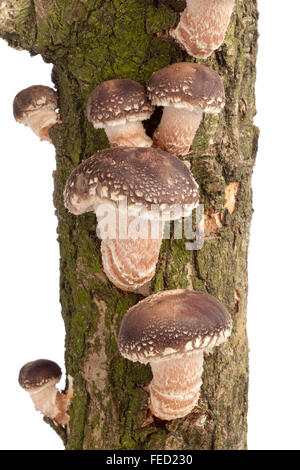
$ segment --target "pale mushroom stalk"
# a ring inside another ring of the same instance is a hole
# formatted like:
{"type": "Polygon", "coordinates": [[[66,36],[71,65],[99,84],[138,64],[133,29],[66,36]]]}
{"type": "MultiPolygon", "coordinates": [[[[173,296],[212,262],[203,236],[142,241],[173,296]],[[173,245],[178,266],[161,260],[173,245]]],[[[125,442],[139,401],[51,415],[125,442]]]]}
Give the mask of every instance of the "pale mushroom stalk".
{"type": "Polygon", "coordinates": [[[102,241],[101,250],[103,266],[103,270],[112,283],[121,290],[131,292],[135,292],[152,279],[155,273],[160,248],[161,244],[161,240],[146,240],[140,239],[136,240],[132,239],[122,240],[107,239],[102,241]]]}
{"type": "Polygon", "coordinates": [[[39,136],[42,141],[45,140],[51,143],[51,139],[48,132],[51,127],[57,123],[58,117],[57,113],[55,111],[48,109],[44,109],[46,110],[35,111],[28,115],[28,116],[24,122],[24,125],[30,127],[35,134],[39,136]]]}
{"type": "Polygon", "coordinates": [[[56,386],[56,380],[55,380],[42,387],[40,389],[29,391],[29,394],[34,404],[36,411],[40,412],[45,416],[56,421],[59,425],[64,426],[69,423],[69,416],[67,413],[70,405],[70,401],[67,395],[65,395],[58,390],[56,386]]]}
{"type": "MultiPolygon", "coordinates": [[[[151,280],[154,276],[159,255],[163,232],[163,222],[159,222],[159,233],[154,235],[151,231],[151,222],[146,219],[142,222],[146,227],[146,233],[141,233],[136,236],[127,233],[119,234],[118,228],[114,237],[106,237],[102,240],[101,249],[103,268],[104,272],[114,285],[124,291],[135,292],[151,280]]],[[[126,224],[128,227],[134,219],[134,217],[127,217],[126,224]]]]}
{"type": "Polygon", "coordinates": [[[166,106],[164,108],[162,117],[160,123],[153,136],[153,145],[162,149],[174,155],[186,155],[189,151],[195,135],[201,121],[203,114],[201,111],[189,111],[191,110],[181,108],[180,106],[176,107],[166,106]]]}
{"type": "Polygon", "coordinates": [[[152,147],[152,141],[150,137],[148,137],[140,120],[135,122],[127,122],[124,124],[106,126],[105,129],[106,134],[112,147],[152,147]]]}
{"type": "Polygon", "coordinates": [[[183,360],[182,355],[151,362],[151,367],[153,374],[153,378],[149,386],[150,400],[150,409],[153,414],[164,420],[169,420],[179,418],[189,414],[196,405],[199,399],[199,393],[202,382],[201,378],[203,369],[203,351],[193,351],[185,356],[183,360]]]}
{"type": "Polygon", "coordinates": [[[179,23],[175,29],[170,31],[170,35],[186,50],[189,55],[198,58],[206,58],[212,54],[217,49],[218,49],[224,40],[234,6],[235,0],[186,0],[187,5],[186,9],[182,12],[179,23]]]}

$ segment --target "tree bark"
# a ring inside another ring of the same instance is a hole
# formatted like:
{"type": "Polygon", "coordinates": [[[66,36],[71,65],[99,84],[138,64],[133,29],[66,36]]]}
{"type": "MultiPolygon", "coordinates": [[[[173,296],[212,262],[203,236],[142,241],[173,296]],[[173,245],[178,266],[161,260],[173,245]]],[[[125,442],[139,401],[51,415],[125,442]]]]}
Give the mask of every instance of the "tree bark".
{"type": "MultiPolygon", "coordinates": [[[[27,50],[32,54],[41,54],[45,61],[53,63],[53,81],[58,90],[61,121],[50,132],[56,151],[56,161],[54,202],[58,219],[58,238],[60,246],[60,296],[66,331],[65,356],[66,370],[74,379],[75,392],[71,412],[70,433],[66,440],[66,449],[246,449],[248,372],[248,347],[246,329],[247,280],[247,254],[252,207],[251,178],[257,149],[258,129],[252,124],[255,113],[255,67],[257,48],[257,0],[237,0],[225,41],[219,50],[202,63],[215,69],[223,78],[227,100],[225,109],[219,116],[205,115],[188,156],[192,171],[200,187],[200,202],[205,205],[208,227],[204,247],[198,251],[186,251],[184,240],[164,239],[155,278],[152,283],[152,293],[165,289],[190,288],[211,293],[227,306],[234,320],[234,328],[230,339],[205,359],[203,381],[198,408],[187,417],[166,423],[158,420],[147,426],[143,426],[147,408],[147,395],[142,386],[151,380],[151,367],[124,360],[118,352],[117,337],[121,320],[127,309],[142,299],[140,295],[124,293],[113,286],[102,271],[99,241],[95,233],[96,221],[94,214],[73,216],[64,208],[63,193],[65,182],[74,167],[97,151],[109,146],[104,132],[93,128],[86,118],[85,109],[90,92],[100,82],[114,78],[126,78],[146,83],[152,72],[174,62],[193,60],[162,32],[176,26],[186,2],[178,0],[20,0],[0,0],[0,35],[13,47],[27,50]],[[231,182],[237,190],[235,206],[230,208],[226,197],[231,182]]],[[[159,111],[146,125],[150,135],[158,123],[159,111]]]]}

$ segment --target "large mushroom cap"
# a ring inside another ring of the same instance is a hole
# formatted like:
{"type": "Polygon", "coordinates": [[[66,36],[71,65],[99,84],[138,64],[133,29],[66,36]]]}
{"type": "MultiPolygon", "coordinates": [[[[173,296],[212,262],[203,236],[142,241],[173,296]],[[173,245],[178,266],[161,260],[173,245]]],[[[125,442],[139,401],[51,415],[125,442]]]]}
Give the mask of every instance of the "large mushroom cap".
{"type": "Polygon", "coordinates": [[[94,89],[89,98],[87,106],[87,119],[97,128],[102,128],[114,125],[121,125],[131,121],[138,121],[148,119],[151,115],[153,111],[153,107],[149,102],[144,87],[140,84],[134,81],[125,79],[114,79],[102,83],[94,89]]]}
{"type": "Polygon", "coordinates": [[[180,108],[185,108],[201,112],[219,112],[225,106],[225,92],[221,77],[212,69],[202,65],[194,63],[185,62],[172,64],[154,72],[150,78],[147,86],[149,98],[153,105],[162,106],[172,106],[180,108]]]}
{"type": "Polygon", "coordinates": [[[22,122],[26,119],[28,115],[35,111],[43,109],[43,110],[48,109],[54,111],[57,107],[57,93],[51,88],[47,86],[39,85],[35,85],[27,88],[19,92],[15,97],[13,103],[13,114],[17,122],[22,122]]]}
{"type": "Polygon", "coordinates": [[[142,206],[151,211],[151,205],[158,205],[163,209],[167,206],[179,205],[191,209],[197,206],[199,197],[198,186],[189,170],[184,163],[177,158],[157,148],[119,148],[107,149],[97,153],[80,164],[71,174],[67,181],[65,189],[65,205],[69,211],[75,214],[81,214],[87,211],[95,210],[102,199],[117,202],[127,197],[128,212],[133,208],[131,214],[134,215],[134,208],[142,206]]]}
{"type": "Polygon", "coordinates": [[[19,373],[19,382],[20,386],[27,390],[34,390],[44,386],[50,383],[56,383],[61,379],[62,372],[59,366],[54,362],[49,360],[43,359],[38,360],[26,363],[21,369],[19,373]]]}
{"type": "Polygon", "coordinates": [[[148,297],[129,309],[122,322],[118,340],[119,349],[122,355],[130,360],[145,363],[154,361],[189,352],[196,349],[202,350],[207,348],[209,349],[220,344],[227,339],[231,332],[232,323],[230,315],[224,306],[215,298],[209,294],[180,289],[161,292],[148,297]]]}

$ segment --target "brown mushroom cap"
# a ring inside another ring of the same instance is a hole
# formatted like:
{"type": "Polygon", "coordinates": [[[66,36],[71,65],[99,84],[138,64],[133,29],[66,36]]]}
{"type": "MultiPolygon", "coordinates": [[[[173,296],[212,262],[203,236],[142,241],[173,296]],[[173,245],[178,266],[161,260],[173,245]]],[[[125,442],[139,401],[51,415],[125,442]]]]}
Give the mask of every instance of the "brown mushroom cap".
{"type": "Polygon", "coordinates": [[[156,361],[196,350],[209,349],[222,343],[230,335],[232,324],[231,318],[225,307],[215,298],[209,294],[188,290],[177,289],[158,293],[148,297],[140,302],[129,310],[123,319],[118,339],[118,344],[121,354],[128,359],[145,363],[156,361]]]}
{"type": "Polygon", "coordinates": [[[144,87],[140,84],[134,81],[125,79],[114,79],[102,83],[94,89],[89,98],[87,106],[87,119],[97,128],[103,128],[112,125],[121,125],[131,121],[141,121],[149,118],[153,111],[153,107],[149,102],[144,87]]]}
{"type": "Polygon", "coordinates": [[[175,63],[153,73],[149,80],[147,87],[149,99],[153,105],[162,106],[172,106],[180,108],[186,108],[192,111],[217,113],[225,106],[225,92],[221,77],[212,69],[202,65],[194,63],[185,62],[183,63],[175,63]]]}
{"type": "Polygon", "coordinates": [[[29,391],[37,389],[46,385],[50,383],[56,383],[61,379],[62,372],[59,366],[54,362],[49,360],[43,359],[38,360],[26,363],[21,369],[19,373],[19,382],[20,386],[29,391]]]}
{"type": "Polygon", "coordinates": [[[47,86],[39,85],[35,85],[27,88],[19,92],[15,97],[13,103],[13,113],[14,117],[18,122],[22,122],[26,119],[28,115],[35,111],[43,109],[43,110],[48,109],[54,111],[57,107],[57,93],[51,88],[47,86]]]}
{"type": "Polygon", "coordinates": [[[189,170],[184,163],[177,158],[157,148],[118,148],[107,149],[97,153],[80,164],[71,174],[67,181],[65,189],[65,205],[71,213],[78,214],[94,210],[103,199],[117,202],[127,197],[128,210],[136,205],[144,206],[147,210],[151,210],[151,205],[159,205],[162,211],[164,207],[173,205],[188,206],[191,210],[198,205],[198,186],[189,170]]]}

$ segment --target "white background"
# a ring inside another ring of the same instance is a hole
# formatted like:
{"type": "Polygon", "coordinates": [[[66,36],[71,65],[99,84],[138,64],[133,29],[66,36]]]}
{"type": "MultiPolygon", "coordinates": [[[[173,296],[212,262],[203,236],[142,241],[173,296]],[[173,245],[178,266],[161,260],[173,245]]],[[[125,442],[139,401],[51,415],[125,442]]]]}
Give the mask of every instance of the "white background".
{"type": "MultiPolygon", "coordinates": [[[[298,0],[286,0],[284,8],[281,0],[260,0],[258,75],[256,88],[258,113],[255,120],[261,131],[258,156],[253,179],[254,207],[249,258],[249,289],[248,332],[250,344],[250,364],[249,423],[248,444],[250,449],[300,449],[299,425],[300,419],[299,390],[299,339],[300,321],[299,296],[299,174],[300,102],[299,81],[299,18],[300,8],[298,0]]],[[[1,175],[0,193],[1,207],[1,341],[1,421],[0,440],[2,449],[63,449],[60,439],[43,421],[41,415],[35,412],[28,396],[19,386],[17,380],[19,368],[26,362],[38,358],[49,358],[64,365],[64,326],[60,315],[59,292],[59,255],[56,233],[57,223],[52,202],[53,183],[51,174],[55,167],[54,148],[46,142],[42,142],[27,128],[15,123],[12,114],[12,101],[18,91],[33,84],[51,85],[51,66],[44,63],[39,57],[31,58],[28,53],[13,50],[0,40],[1,72],[0,83],[1,175]]]]}

